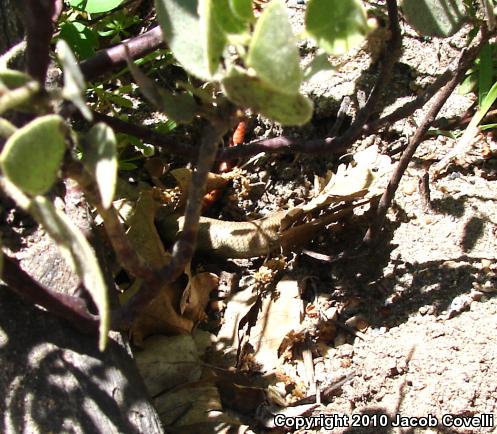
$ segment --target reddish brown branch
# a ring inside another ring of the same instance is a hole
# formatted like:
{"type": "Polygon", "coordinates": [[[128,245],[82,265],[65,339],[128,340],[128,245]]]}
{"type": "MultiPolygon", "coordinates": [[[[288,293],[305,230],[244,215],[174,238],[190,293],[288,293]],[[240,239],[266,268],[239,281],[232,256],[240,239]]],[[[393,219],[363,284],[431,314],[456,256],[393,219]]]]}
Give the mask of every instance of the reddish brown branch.
{"type": "Polygon", "coordinates": [[[159,26],[157,26],[139,36],[128,39],[113,47],[99,51],[92,57],[82,62],[80,67],[86,80],[92,81],[112,69],[126,64],[126,55],[125,46],[129,48],[130,57],[134,59],[142,57],[157,49],[163,45],[162,32],[159,26]]]}
{"type": "Polygon", "coordinates": [[[104,122],[116,131],[126,134],[134,136],[146,142],[160,147],[166,152],[185,156],[189,158],[194,158],[198,153],[198,149],[192,147],[183,143],[179,142],[177,138],[154,131],[149,128],[123,121],[119,119],[94,111],[93,114],[95,121],[104,122]]]}
{"type": "Polygon", "coordinates": [[[131,244],[119,219],[118,213],[112,205],[107,209],[102,206],[101,198],[96,184],[90,174],[86,171],[81,163],[68,158],[64,165],[64,175],[75,180],[84,192],[87,199],[91,205],[95,207],[102,218],[104,227],[121,266],[132,276],[146,279],[153,271],[147,266],[146,266],[131,244]]]}
{"type": "MultiPolygon", "coordinates": [[[[218,154],[217,161],[228,161],[236,159],[249,157],[261,152],[274,153],[288,151],[306,153],[319,153],[325,150],[328,152],[342,152],[353,143],[355,134],[304,141],[300,141],[284,136],[261,140],[247,144],[222,149],[218,154]]],[[[368,136],[397,121],[405,118],[424,106],[433,96],[436,92],[448,82],[452,75],[449,69],[440,76],[428,87],[424,93],[413,100],[400,107],[393,112],[379,119],[370,122],[363,125],[360,131],[359,137],[364,136],[368,136]]]]}
{"type": "Polygon", "coordinates": [[[375,84],[365,105],[358,113],[355,120],[347,131],[341,136],[341,140],[351,144],[360,138],[362,134],[362,129],[376,108],[379,100],[391,78],[394,64],[400,56],[402,41],[398,15],[397,0],[387,0],[387,7],[388,13],[390,38],[383,51],[381,65],[375,84]]]}
{"type": "MultiPolygon", "coordinates": [[[[374,110],[381,95],[390,79],[392,69],[400,51],[401,37],[398,19],[398,13],[395,0],[387,0],[391,37],[385,48],[383,58],[377,80],[365,106],[358,114],[353,124],[343,136],[300,142],[283,136],[221,150],[216,157],[216,161],[227,161],[242,157],[248,157],[260,152],[279,152],[285,150],[308,153],[339,152],[344,150],[364,134],[363,126],[374,110]]],[[[97,76],[114,66],[125,62],[125,43],[130,49],[132,57],[139,57],[158,47],[163,38],[158,27],[136,38],[130,39],[115,47],[101,52],[81,64],[81,68],[87,79],[97,76]]],[[[96,118],[106,123],[118,131],[138,137],[154,145],[163,146],[167,152],[185,155],[192,157],[197,153],[196,149],[175,142],[175,140],[165,135],[154,132],[144,127],[127,123],[104,115],[95,113],[96,118]]]]}
{"type": "Polygon", "coordinates": [[[365,246],[370,247],[378,241],[378,236],[383,226],[387,211],[393,199],[401,179],[418,146],[422,141],[426,133],[441,109],[458,84],[462,79],[467,70],[472,66],[479,53],[482,46],[489,38],[484,34],[477,43],[469,49],[462,52],[455,70],[452,77],[446,85],[438,92],[433,103],[415,133],[401,157],[399,162],[393,173],[386,189],[381,198],[373,220],[363,240],[365,246]]]}
{"type": "Polygon", "coordinates": [[[4,256],[2,279],[12,290],[33,303],[43,307],[53,314],[70,322],[81,331],[87,333],[94,333],[98,331],[99,322],[97,317],[89,313],[85,302],[80,298],[57,292],[45,287],[40,284],[19,267],[18,262],[10,257],[4,256]]]}
{"type": "Polygon", "coordinates": [[[62,9],[62,0],[27,0],[19,3],[26,32],[27,45],[26,48],[26,69],[28,74],[44,85],[49,63],[50,44],[54,29],[54,24],[57,20],[62,9]]]}

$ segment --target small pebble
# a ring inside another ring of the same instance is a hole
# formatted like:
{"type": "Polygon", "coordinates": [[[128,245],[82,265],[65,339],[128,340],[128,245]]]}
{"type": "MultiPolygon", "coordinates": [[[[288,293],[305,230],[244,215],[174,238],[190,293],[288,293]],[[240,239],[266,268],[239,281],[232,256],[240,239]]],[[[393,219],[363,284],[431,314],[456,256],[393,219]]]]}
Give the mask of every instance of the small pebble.
{"type": "Polygon", "coordinates": [[[404,194],[408,195],[412,195],[417,189],[417,181],[413,179],[404,183],[402,190],[404,194]]]}
{"type": "Polygon", "coordinates": [[[482,270],[486,272],[490,271],[490,268],[492,264],[492,261],[488,259],[482,259],[481,262],[482,270]]]}
{"type": "Polygon", "coordinates": [[[495,284],[490,281],[487,281],[479,288],[481,292],[487,293],[496,292],[497,290],[495,284]]]}

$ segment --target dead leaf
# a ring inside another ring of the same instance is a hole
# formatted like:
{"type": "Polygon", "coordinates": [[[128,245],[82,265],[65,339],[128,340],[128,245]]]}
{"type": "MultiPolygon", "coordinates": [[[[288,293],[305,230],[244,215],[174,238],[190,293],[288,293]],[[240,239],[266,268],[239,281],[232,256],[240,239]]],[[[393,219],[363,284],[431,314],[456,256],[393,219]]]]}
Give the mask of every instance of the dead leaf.
{"type": "Polygon", "coordinates": [[[265,390],[259,387],[253,387],[236,384],[230,381],[221,381],[216,382],[221,398],[223,404],[225,408],[229,408],[246,415],[252,415],[260,404],[265,401],[266,397],[265,390]]]}
{"type": "Polygon", "coordinates": [[[351,164],[347,165],[343,164],[339,166],[335,175],[332,175],[320,194],[301,208],[305,211],[308,212],[328,204],[341,201],[350,201],[365,196],[368,192],[377,191],[384,183],[392,169],[391,159],[387,156],[379,153],[378,146],[371,146],[366,149],[355,154],[354,157],[355,165],[351,164]]]}
{"type": "Polygon", "coordinates": [[[178,334],[187,334],[192,331],[194,324],[193,320],[183,317],[178,313],[180,294],[183,292],[177,281],[166,286],[137,317],[130,328],[130,335],[133,343],[142,348],[144,339],[153,334],[165,334],[169,335],[178,334]]]}
{"type": "Polygon", "coordinates": [[[168,264],[171,258],[170,254],[165,251],[163,244],[157,232],[154,222],[156,213],[160,206],[158,202],[154,200],[152,189],[144,189],[141,193],[136,203],[134,212],[128,221],[129,227],[127,234],[130,241],[135,249],[148,265],[154,269],[159,269],[168,264]]]}
{"type": "MultiPolygon", "coordinates": [[[[185,168],[178,168],[169,172],[175,179],[181,191],[181,195],[177,206],[180,210],[185,204],[187,199],[189,187],[191,183],[192,175],[192,170],[185,168]]],[[[229,181],[229,177],[209,172],[208,177],[206,182],[206,186],[205,190],[207,194],[214,190],[219,189],[223,189],[227,185],[229,181]]]]}
{"type": "Polygon", "coordinates": [[[216,346],[216,350],[224,352],[225,354],[232,353],[230,354],[236,353],[243,332],[240,330],[240,326],[258,300],[258,294],[252,290],[254,288],[249,286],[245,289],[236,293],[235,295],[228,300],[224,316],[224,321],[218,334],[218,342],[216,346]]]}
{"type": "Polygon", "coordinates": [[[134,356],[139,370],[150,396],[155,396],[167,390],[169,390],[181,384],[188,383],[199,380],[201,376],[202,372],[198,351],[193,338],[191,335],[176,336],[157,336],[148,337],[143,343],[143,350],[135,352],[134,356]]]}
{"type": "Polygon", "coordinates": [[[183,314],[180,313],[180,302],[184,289],[180,286],[178,281],[166,286],[137,317],[130,328],[130,334],[135,345],[142,347],[144,338],[153,334],[165,334],[169,335],[190,333],[196,324],[205,318],[205,309],[209,299],[210,292],[217,287],[219,279],[215,274],[205,272],[193,276],[190,281],[189,297],[185,305],[183,314]]]}
{"type": "Polygon", "coordinates": [[[212,273],[204,272],[189,278],[189,282],[183,294],[180,306],[180,311],[184,317],[191,319],[195,323],[199,322],[205,319],[205,309],[209,300],[209,294],[219,285],[219,280],[218,276],[212,273]]]}
{"type": "Polygon", "coordinates": [[[212,383],[204,384],[200,381],[199,384],[192,384],[158,396],[153,402],[165,426],[172,425],[176,427],[181,427],[201,423],[206,423],[211,419],[210,414],[215,411],[220,412],[222,408],[221,400],[217,389],[212,383]]]}
{"type": "Polygon", "coordinates": [[[293,331],[297,330],[300,326],[303,313],[303,308],[297,281],[285,275],[277,285],[273,294],[267,296],[262,299],[261,308],[255,325],[250,331],[249,344],[253,350],[253,359],[265,372],[274,369],[278,364],[280,346],[287,335],[293,331]]]}

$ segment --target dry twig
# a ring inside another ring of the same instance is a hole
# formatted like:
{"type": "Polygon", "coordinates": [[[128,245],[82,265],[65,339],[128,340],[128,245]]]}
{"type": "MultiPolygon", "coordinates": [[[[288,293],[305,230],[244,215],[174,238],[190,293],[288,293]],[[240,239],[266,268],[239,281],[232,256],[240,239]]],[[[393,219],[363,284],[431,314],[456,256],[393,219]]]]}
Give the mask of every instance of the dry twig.
{"type": "Polygon", "coordinates": [[[394,171],[386,189],[381,198],[373,220],[363,240],[363,244],[370,248],[378,241],[378,236],[383,226],[387,211],[393,199],[401,179],[417,148],[424,138],[425,135],[435,118],[466,72],[474,62],[478,55],[482,46],[488,39],[488,35],[484,32],[478,42],[467,50],[463,50],[458,60],[457,65],[448,83],[438,92],[432,105],[428,111],[402,155],[398,164],[394,171]]]}

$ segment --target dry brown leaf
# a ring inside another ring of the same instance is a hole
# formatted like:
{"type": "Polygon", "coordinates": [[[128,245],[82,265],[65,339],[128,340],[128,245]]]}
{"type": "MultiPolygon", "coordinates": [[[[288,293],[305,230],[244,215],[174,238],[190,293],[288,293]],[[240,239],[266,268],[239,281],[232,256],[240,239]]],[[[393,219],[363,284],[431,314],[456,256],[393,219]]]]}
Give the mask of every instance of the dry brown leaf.
{"type": "MultiPolygon", "coordinates": [[[[175,179],[181,191],[181,195],[177,206],[180,209],[185,205],[187,197],[188,190],[190,186],[192,177],[192,170],[185,168],[178,168],[169,172],[175,179]]],[[[209,172],[207,180],[205,190],[207,193],[217,189],[221,189],[225,187],[229,181],[229,177],[209,172]]]]}
{"type": "Polygon", "coordinates": [[[163,244],[158,234],[154,223],[155,215],[160,205],[153,197],[152,189],[147,189],[142,191],[139,197],[133,214],[128,221],[129,227],[127,233],[128,237],[134,248],[150,267],[157,269],[161,268],[170,262],[170,254],[165,251],[163,244]]]}
{"type": "Polygon", "coordinates": [[[136,345],[141,347],[145,338],[153,334],[165,334],[169,335],[190,333],[194,325],[193,321],[180,315],[177,310],[182,289],[177,281],[165,287],[138,316],[133,323],[130,329],[130,335],[132,340],[136,345]]]}
{"type": "Polygon", "coordinates": [[[278,364],[280,346],[287,335],[300,328],[303,311],[302,301],[301,300],[297,281],[285,275],[277,285],[274,293],[262,299],[261,308],[255,325],[250,331],[249,345],[253,348],[253,358],[256,363],[261,366],[263,371],[268,371],[274,369],[278,364]]]}
{"type": "Polygon", "coordinates": [[[222,410],[221,400],[217,389],[214,384],[201,384],[204,382],[199,382],[199,384],[192,384],[158,396],[154,401],[154,405],[161,417],[162,421],[166,426],[171,425],[178,427],[201,423],[205,423],[209,421],[211,413],[215,411],[218,412],[222,410]]]}
{"type": "Polygon", "coordinates": [[[189,278],[189,282],[183,293],[183,294],[180,306],[180,311],[184,317],[191,319],[195,323],[199,322],[205,319],[205,309],[209,300],[209,294],[219,285],[219,280],[218,276],[212,273],[204,272],[189,278]]]}
{"type": "Polygon", "coordinates": [[[184,313],[180,315],[179,310],[181,295],[184,291],[178,282],[167,285],[160,293],[139,315],[132,324],[130,332],[134,344],[142,347],[143,339],[153,334],[165,334],[169,335],[190,333],[195,325],[205,317],[205,308],[209,299],[209,293],[218,286],[218,277],[211,273],[200,273],[191,278],[190,285],[189,298],[185,306],[184,313]]]}
{"type": "Polygon", "coordinates": [[[148,391],[150,396],[155,396],[167,390],[169,390],[181,384],[188,383],[199,380],[201,376],[202,372],[198,351],[194,340],[191,335],[176,336],[157,336],[148,337],[143,344],[143,351],[138,351],[134,354],[137,365],[148,391]]]}
{"type": "Polygon", "coordinates": [[[254,292],[252,287],[249,286],[245,289],[236,293],[233,297],[228,300],[227,307],[224,316],[224,321],[218,334],[218,343],[216,349],[225,353],[235,353],[239,345],[243,332],[240,328],[244,318],[246,318],[250,311],[257,301],[258,297],[257,293],[254,292]]]}

